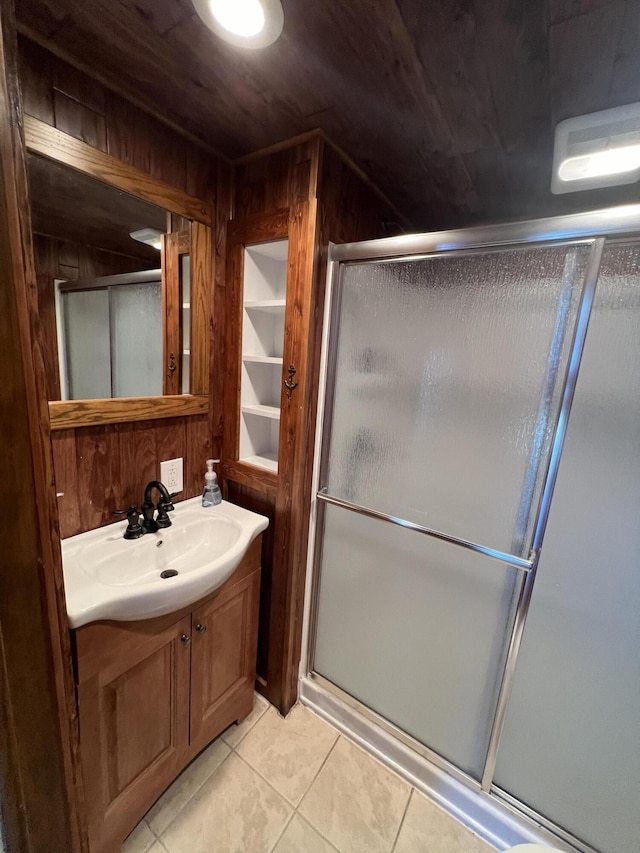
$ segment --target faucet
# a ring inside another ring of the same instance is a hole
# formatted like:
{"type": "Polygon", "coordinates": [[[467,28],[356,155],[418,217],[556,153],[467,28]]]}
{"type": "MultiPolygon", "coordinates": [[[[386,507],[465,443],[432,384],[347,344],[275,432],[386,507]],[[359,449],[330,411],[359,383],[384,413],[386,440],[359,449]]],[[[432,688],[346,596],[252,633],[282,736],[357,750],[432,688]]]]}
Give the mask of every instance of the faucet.
{"type": "Polygon", "coordinates": [[[170,527],[172,523],[167,513],[175,509],[171,499],[179,493],[170,495],[165,485],[159,481],[150,481],[145,488],[144,495],[144,500],[141,508],[143,517],[141,526],[146,533],[156,532],[158,529],[170,527]],[[160,499],[155,506],[151,499],[151,494],[154,489],[160,493],[160,499]],[[154,512],[157,508],[157,516],[154,520],[154,512]]]}
{"type": "Polygon", "coordinates": [[[162,528],[166,528],[173,525],[167,513],[175,509],[172,500],[178,493],[170,494],[164,484],[158,481],[152,481],[147,484],[144,493],[144,500],[141,508],[143,517],[141,522],[137,508],[134,504],[127,510],[115,510],[114,515],[126,515],[128,524],[124,534],[124,539],[138,539],[146,533],[152,533],[162,528]],[[151,499],[151,494],[155,488],[160,494],[160,499],[155,506],[151,499]],[[157,515],[154,520],[154,513],[157,508],[157,515]]]}

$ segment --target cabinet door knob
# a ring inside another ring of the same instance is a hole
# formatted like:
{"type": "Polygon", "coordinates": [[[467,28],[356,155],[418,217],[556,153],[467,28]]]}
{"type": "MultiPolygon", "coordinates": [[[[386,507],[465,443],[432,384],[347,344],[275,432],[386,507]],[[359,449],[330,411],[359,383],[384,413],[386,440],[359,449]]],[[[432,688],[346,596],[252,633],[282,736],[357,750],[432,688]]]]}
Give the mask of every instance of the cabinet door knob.
{"type": "Polygon", "coordinates": [[[207,629],[206,625],[203,625],[199,623],[196,626],[196,631],[201,634],[204,634],[207,630],[207,629]]]}
{"type": "Polygon", "coordinates": [[[181,636],[181,640],[185,645],[189,645],[191,642],[191,637],[188,635],[184,634],[181,636]]]}

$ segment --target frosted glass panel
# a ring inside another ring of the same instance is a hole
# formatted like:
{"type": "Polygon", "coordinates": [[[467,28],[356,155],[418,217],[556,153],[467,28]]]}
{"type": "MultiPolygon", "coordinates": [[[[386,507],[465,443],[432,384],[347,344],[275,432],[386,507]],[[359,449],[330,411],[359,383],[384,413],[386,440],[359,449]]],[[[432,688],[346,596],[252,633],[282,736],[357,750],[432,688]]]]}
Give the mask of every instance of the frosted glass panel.
{"type": "Polygon", "coordinates": [[[550,444],[589,246],[499,251],[387,263],[350,264],[344,267],[340,311],[334,407],[327,488],[333,495],[446,533],[518,555],[528,554],[532,506],[540,493],[541,469],[550,444]]]}
{"type": "Polygon", "coordinates": [[[109,297],[106,289],[98,291],[74,292],[64,294],[63,298],[65,317],[66,362],[68,381],[69,399],[98,399],[111,397],[111,375],[109,321],[109,297]]]}
{"type": "Polygon", "coordinates": [[[110,287],[113,347],[112,351],[113,397],[152,396],[162,395],[162,376],[163,372],[162,355],[162,312],[160,283],[110,287]]]}
{"type": "Polygon", "coordinates": [[[549,522],[498,761],[496,780],[498,785],[604,853],[637,853],[640,848],[640,461],[640,249],[639,245],[606,249],[549,522]]]}
{"type": "Polygon", "coordinates": [[[314,669],[393,723],[475,777],[480,778],[487,746],[514,587],[520,581],[520,572],[491,559],[379,520],[373,520],[343,509],[326,506],[314,669]]]}

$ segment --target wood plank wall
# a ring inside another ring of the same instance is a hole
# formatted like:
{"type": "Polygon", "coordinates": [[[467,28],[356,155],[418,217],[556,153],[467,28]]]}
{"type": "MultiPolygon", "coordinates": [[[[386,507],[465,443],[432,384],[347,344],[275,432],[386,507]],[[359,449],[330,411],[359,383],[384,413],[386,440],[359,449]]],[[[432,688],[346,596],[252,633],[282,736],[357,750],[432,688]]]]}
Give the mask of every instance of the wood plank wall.
{"type": "Polygon", "coordinates": [[[19,67],[24,112],[181,190],[206,201],[214,199],[219,159],[169,128],[158,119],[134,106],[96,81],[59,59],[41,47],[23,37],[18,37],[19,67]]]}
{"type": "MultiPolygon", "coordinates": [[[[314,402],[308,407],[301,440],[304,472],[296,471],[296,482],[305,486],[277,506],[277,494],[227,479],[224,485],[228,499],[270,517],[270,526],[263,540],[258,659],[258,673],[266,696],[285,709],[297,692],[296,681],[300,650],[309,513],[323,304],[328,244],[384,236],[386,222],[396,218],[389,206],[335,149],[316,136],[287,148],[243,161],[236,166],[234,219],[259,223],[261,218],[318,198],[313,283],[313,302],[315,309],[310,338],[310,378],[314,402]],[[284,565],[280,550],[290,537],[293,544],[293,564],[284,565]],[[281,525],[291,524],[291,510],[297,515],[293,529],[285,533],[281,525]],[[291,625],[295,625],[293,634],[289,634],[291,625]],[[296,507],[290,503],[295,496],[296,507]]],[[[312,247],[297,247],[301,251],[310,251],[312,247]]],[[[296,246],[290,243],[290,251],[296,251],[296,246]]]]}
{"type": "MultiPolygon", "coordinates": [[[[24,112],[179,189],[214,204],[216,256],[214,260],[214,276],[219,276],[218,264],[224,261],[224,230],[230,214],[230,191],[231,171],[229,165],[90,78],[25,38],[19,37],[19,69],[24,112]]],[[[206,459],[212,454],[211,417],[200,415],[191,417],[55,431],[52,438],[57,492],[65,492],[58,502],[61,536],[66,537],[113,521],[113,511],[141,501],[145,483],[158,477],[160,460],[183,456],[185,487],[180,498],[192,497],[201,492],[206,459]]]]}
{"type": "MultiPolygon", "coordinates": [[[[316,174],[312,168],[317,140],[307,140],[303,143],[236,165],[234,179],[234,218],[247,221],[288,209],[313,197],[316,190],[316,174]]],[[[274,577],[274,551],[277,527],[288,519],[276,518],[276,495],[228,479],[224,484],[226,497],[237,504],[267,516],[271,523],[263,537],[257,675],[263,685],[269,684],[268,697],[278,705],[279,677],[277,670],[281,667],[282,643],[281,627],[284,623],[284,598],[287,580],[281,576],[282,570],[274,577]]],[[[233,365],[228,364],[227,383],[234,372],[233,365]]],[[[227,394],[227,400],[237,399],[236,389],[227,394]]],[[[221,411],[217,411],[223,423],[230,413],[221,411]]]]}
{"type": "Polygon", "coordinates": [[[57,491],[64,493],[58,500],[61,534],[65,537],[113,522],[114,512],[142,502],[144,486],[150,481],[159,478],[159,461],[180,457],[184,458],[184,489],[179,498],[195,497],[202,491],[205,466],[204,460],[210,457],[211,442],[207,415],[194,416],[55,431],[52,435],[56,485],[57,491]]]}

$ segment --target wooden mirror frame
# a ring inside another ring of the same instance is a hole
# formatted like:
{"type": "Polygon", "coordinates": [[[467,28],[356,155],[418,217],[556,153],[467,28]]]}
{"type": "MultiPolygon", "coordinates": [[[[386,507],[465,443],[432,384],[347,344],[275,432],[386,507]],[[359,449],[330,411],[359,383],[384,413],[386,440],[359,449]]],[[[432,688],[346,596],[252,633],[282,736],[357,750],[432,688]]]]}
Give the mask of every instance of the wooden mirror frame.
{"type": "Polygon", "coordinates": [[[191,303],[197,310],[191,312],[190,347],[190,393],[166,396],[60,401],[49,401],[50,427],[54,430],[96,425],[208,413],[210,347],[210,322],[212,310],[212,234],[213,212],[211,205],[141,171],[29,115],[24,115],[25,142],[28,151],[64,165],[192,221],[191,252],[191,303]]]}

